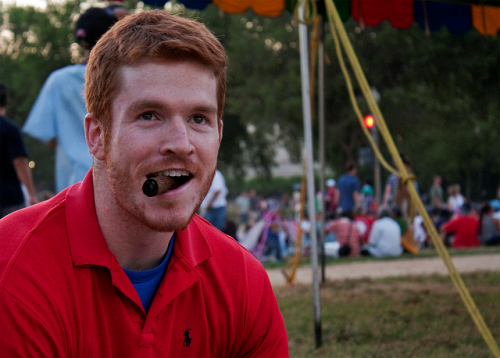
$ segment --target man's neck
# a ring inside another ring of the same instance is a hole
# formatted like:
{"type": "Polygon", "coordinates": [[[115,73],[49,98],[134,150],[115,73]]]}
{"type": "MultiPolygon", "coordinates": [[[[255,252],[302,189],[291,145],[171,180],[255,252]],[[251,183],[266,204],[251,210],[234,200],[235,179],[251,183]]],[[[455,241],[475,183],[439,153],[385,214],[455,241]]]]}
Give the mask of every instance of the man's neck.
{"type": "Polygon", "coordinates": [[[5,116],[6,114],[6,108],[4,107],[0,107],[0,114],[1,116],[5,116]]]}

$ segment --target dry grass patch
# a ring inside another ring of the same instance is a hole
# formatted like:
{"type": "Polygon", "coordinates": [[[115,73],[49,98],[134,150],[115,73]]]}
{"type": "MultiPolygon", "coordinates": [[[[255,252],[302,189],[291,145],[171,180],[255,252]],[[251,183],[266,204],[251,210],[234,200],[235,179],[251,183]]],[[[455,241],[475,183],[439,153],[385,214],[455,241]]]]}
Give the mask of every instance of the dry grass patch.
{"type": "MultiPolygon", "coordinates": [[[[318,349],[314,349],[312,286],[278,287],[275,292],[284,317],[289,337],[290,351],[293,357],[490,357],[491,353],[468,313],[449,277],[437,276],[378,279],[367,279],[327,282],[321,289],[323,346],[318,349]]],[[[470,292],[493,335],[500,346],[500,272],[479,272],[462,276],[470,292]]]]}

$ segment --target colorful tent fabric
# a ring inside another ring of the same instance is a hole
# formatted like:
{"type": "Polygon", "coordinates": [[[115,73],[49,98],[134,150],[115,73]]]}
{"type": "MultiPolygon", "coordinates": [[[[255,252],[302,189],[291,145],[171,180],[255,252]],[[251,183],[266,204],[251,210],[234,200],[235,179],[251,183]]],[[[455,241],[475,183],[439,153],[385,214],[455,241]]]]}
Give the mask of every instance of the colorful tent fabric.
{"type": "Polygon", "coordinates": [[[500,7],[472,5],[472,22],[475,29],[480,33],[484,35],[496,35],[500,29],[500,7]]]}
{"type": "Polygon", "coordinates": [[[375,26],[379,25],[382,21],[387,20],[390,22],[393,27],[403,29],[409,28],[414,22],[413,0],[391,0],[379,1],[351,0],[351,15],[360,25],[375,26]]]}
{"type": "MultiPolygon", "coordinates": [[[[406,29],[416,22],[425,32],[433,32],[445,27],[451,32],[457,34],[463,34],[473,28],[483,35],[496,35],[500,29],[500,2],[495,6],[488,4],[497,4],[483,0],[481,4],[473,0],[452,1],[444,0],[386,0],[382,1],[366,0],[333,0],[343,22],[352,17],[362,26],[376,26],[387,19],[394,28],[406,29]]],[[[236,14],[251,9],[258,15],[268,17],[276,17],[286,10],[293,11],[298,0],[176,0],[189,9],[203,10],[211,3],[215,4],[218,8],[227,13],[236,14]]],[[[163,8],[168,0],[143,0],[146,5],[163,8]]]]}
{"type": "Polygon", "coordinates": [[[422,0],[415,0],[414,5],[415,20],[422,29],[433,32],[439,30],[442,26],[446,26],[452,33],[459,34],[463,34],[467,32],[471,29],[472,25],[471,6],[467,4],[450,3],[440,2],[434,2],[422,0]]]}

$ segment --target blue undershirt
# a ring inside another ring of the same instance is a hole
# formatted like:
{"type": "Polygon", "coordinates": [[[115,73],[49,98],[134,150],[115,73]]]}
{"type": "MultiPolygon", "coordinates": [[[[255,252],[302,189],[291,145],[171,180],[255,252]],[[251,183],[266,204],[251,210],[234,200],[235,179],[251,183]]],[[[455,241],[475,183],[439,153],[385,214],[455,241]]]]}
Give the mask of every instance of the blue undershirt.
{"type": "Polygon", "coordinates": [[[144,271],[133,271],[124,269],[124,271],[137,291],[146,312],[147,313],[154,298],[156,292],[166,271],[172,254],[174,244],[175,234],[174,232],[170,241],[165,258],[158,266],[152,269],[144,271]]]}

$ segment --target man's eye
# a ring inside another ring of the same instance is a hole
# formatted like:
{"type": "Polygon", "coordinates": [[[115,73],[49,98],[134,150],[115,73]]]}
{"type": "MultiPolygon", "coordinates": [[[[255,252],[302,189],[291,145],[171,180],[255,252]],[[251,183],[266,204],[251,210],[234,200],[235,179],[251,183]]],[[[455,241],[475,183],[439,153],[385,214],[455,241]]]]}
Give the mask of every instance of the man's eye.
{"type": "Polygon", "coordinates": [[[197,124],[202,124],[206,121],[205,117],[201,116],[196,115],[198,116],[193,116],[193,122],[197,124]]]}
{"type": "Polygon", "coordinates": [[[153,120],[155,118],[153,114],[151,113],[145,113],[141,115],[141,118],[145,120],[153,120]]]}

